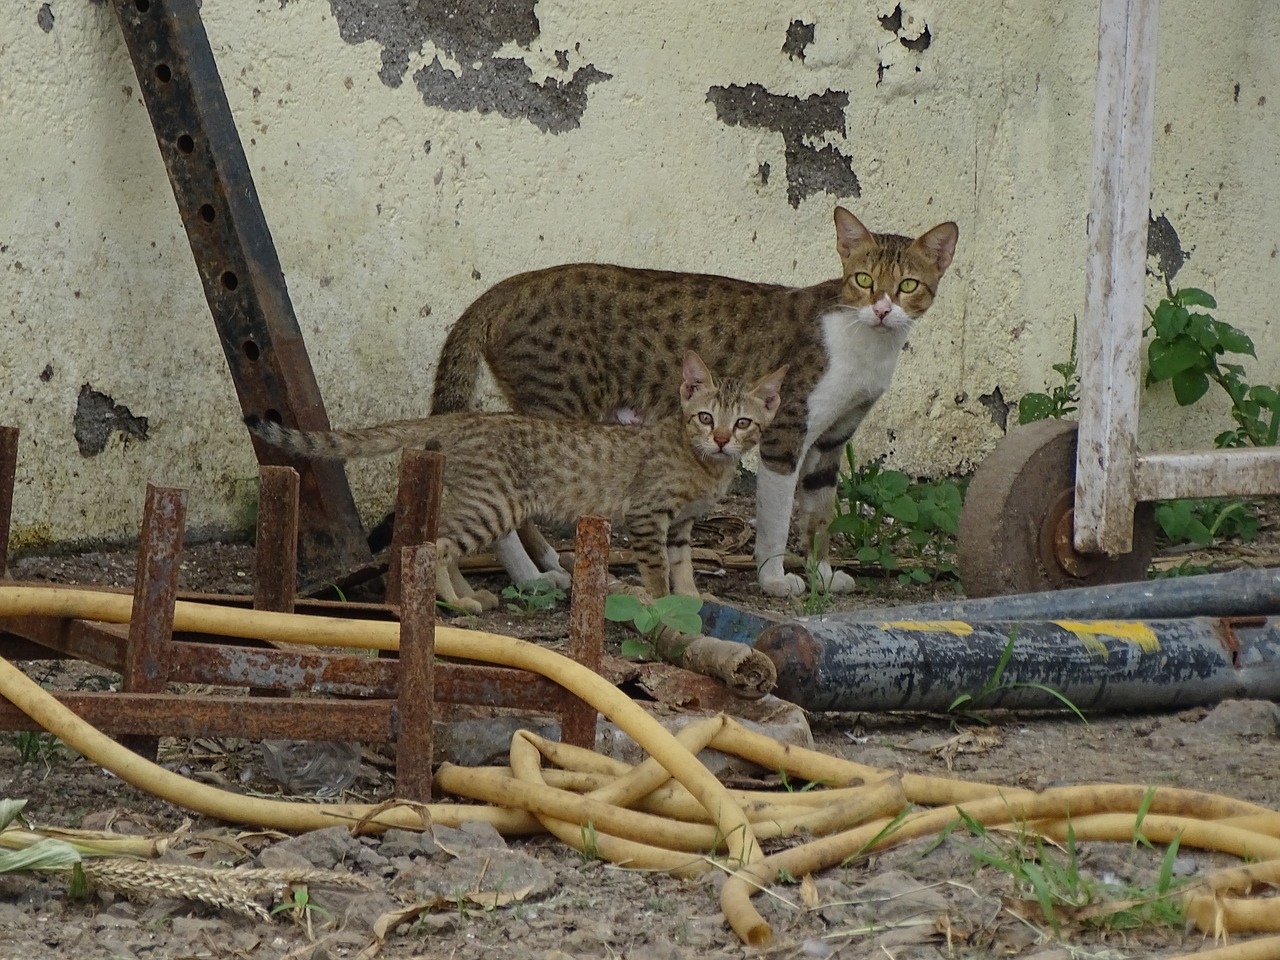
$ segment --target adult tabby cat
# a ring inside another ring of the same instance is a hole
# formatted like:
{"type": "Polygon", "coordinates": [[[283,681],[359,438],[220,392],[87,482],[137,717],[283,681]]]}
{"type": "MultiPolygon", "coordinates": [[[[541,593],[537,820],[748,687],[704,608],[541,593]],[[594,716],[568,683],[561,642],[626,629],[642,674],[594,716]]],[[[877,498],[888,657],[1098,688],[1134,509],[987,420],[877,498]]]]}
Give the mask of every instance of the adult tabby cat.
{"type": "MultiPolygon", "coordinates": [[[[758,475],[755,557],[760,586],[768,595],[798,595],[806,589],[803,579],[782,569],[792,508],[798,498],[798,531],[803,547],[816,550],[820,574],[833,591],[848,591],[854,581],[827,564],[827,535],[843,448],[876,400],[886,391],[912,325],[925,313],[954,254],[959,228],[947,221],[914,238],[869,232],[847,209],[835,207],[836,248],[843,266],[841,278],[798,289],[705,275],[588,264],[566,265],[517,275],[491,287],[466,310],[447,336],[436,372],[433,413],[471,409],[483,360],[514,410],[529,415],[649,422],[674,411],[664,374],[686,350],[696,350],[716,370],[748,381],[785,362],[790,365],[787,393],[760,445],[763,468],[758,475]]],[[[560,579],[557,556],[530,524],[519,533],[527,551],[512,548],[502,560],[516,580],[531,579],[541,569],[560,579]]]]}
{"type": "Polygon", "coordinates": [[[696,352],[683,356],[679,391],[668,387],[680,411],[639,426],[494,413],[463,412],[392,422],[352,431],[309,432],[293,430],[255,416],[245,417],[248,427],[267,442],[312,458],[341,459],[390,453],[412,445],[440,450],[446,457],[438,535],[437,593],[440,599],[474,613],[498,604],[491,592],[473,590],[457,568],[457,558],[494,544],[501,557],[506,544],[520,548],[514,530],[533,519],[572,523],[583,514],[603,514],[626,524],[645,588],[655,598],[672,592],[696,595],[689,536],[693,521],[724,495],[743,454],[755,446],[779,407],[785,365],[749,387],[732,377],[716,382],[696,352]]]}

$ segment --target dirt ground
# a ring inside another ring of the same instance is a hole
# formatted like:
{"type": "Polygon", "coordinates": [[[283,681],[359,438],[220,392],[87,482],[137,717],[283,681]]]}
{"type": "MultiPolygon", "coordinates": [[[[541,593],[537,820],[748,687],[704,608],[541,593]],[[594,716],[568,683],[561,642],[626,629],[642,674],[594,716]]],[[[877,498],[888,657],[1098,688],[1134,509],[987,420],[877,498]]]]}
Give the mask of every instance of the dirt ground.
{"type": "MultiPolygon", "coordinates": [[[[1057,932],[1036,907],[1034,889],[989,862],[1017,849],[1034,864],[1041,855],[1014,834],[980,839],[961,827],[939,843],[912,843],[821,872],[812,885],[782,882],[755,901],[775,930],[771,945],[745,947],[726,925],[718,904],[719,872],[688,880],[620,868],[583,857],[550,837],[504,839],[483,826],[355,838],[338,828],[292,838],[192,815],[135,789],[56,743],[5,733],[0,736],[0,797],[27,799],[26,816],[38,826],[108,829],[127,834],[170,835],[170,863],[334,870],[367,881],[363,889],[315,882],[307,887],[308,904],[259,898],[265,919],[156,892],[131,899],[101,890],[77,898],[62,876],[0,875],[0,960],[59,957],[87,960],[162,958],[354,958],[373,943],[377,918],[409,903],[435,904],[390,929],[378,957],[541,960],[737,957],[938,958],[1023,957],[1168,958],[1213,945],[1155,907],[1138,906],[1113,921],[1059,909],[1057,932]]],[[[1093,716],[1087,724],[1070,714],[989,715],[986,726],[935,715],[817,714],[808,718],[818,750],[888,770],[1036,789],[1090,783],[1174,786],[1210,791],[1280,809],[1280,710],[1272,703],[1249,703],[1149,715],[1093,716]]],[[[186,776],[237,791],[279,797],[258,744],[234,740],[162,741],[160,762],[186,776]]],[[[1164,847],[1082,841],[1078,846],[1079,900],[1132,897],[1158,882],[1164,847]]],[[[134,575],[131,551],[21,558],[10,567],[14,579],[130,586],[134,575]]],[[[213,542],[186,549],[182,577],[185,590],[248,593],[252,587],[252,547],[213,542]]],[[[566,603],[533,617],[500,610],[473,621],[480,628],[549,643],[564,638],[566,603]]],[[[392,746],[366,745],[346,800],[372,803],[394,796],[392,746]]],[[[908,589],[871,579],[858,594],[835,601],[838,609],[954,596],[954,585],[908,589]]],[[[95,669],[41,660],[20,665],[45,686],[104,688],[118,679],[95,669]]],[[[1170,863],[1175,882],[1191,882],[1231,859],[1185,846],[1170,863]]],[[[760,605],[751,574],[740,571],[706,582],[722,598],[760,605]]],[[[1049,849],[1042,856],[1064,863],[1065,851],[1049,849]]],[[[625,634],[611,630],[606,642],[615,649],[625,634]]],[[[479,579],[496,592],[501,579],[479,579]]]]}

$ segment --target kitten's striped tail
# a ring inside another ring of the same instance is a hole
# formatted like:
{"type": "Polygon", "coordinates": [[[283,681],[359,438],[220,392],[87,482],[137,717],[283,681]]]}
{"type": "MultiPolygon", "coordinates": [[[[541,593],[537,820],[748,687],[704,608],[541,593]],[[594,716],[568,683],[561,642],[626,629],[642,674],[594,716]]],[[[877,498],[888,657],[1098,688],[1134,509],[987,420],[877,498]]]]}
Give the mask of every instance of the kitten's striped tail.
{"type": "Polygon", "coordinates": [[[430,447],[434,445],[425,434],[425,421],[386,424],[354,430],[312,431],[296,430],[252,414],[243,419],[251,432],[269,444],[298,454],[305,458],[342,460],[390,454],[411,446],[430,447]]]}
{"type": "Polygon", "coordinates": [[[436,414],[470,410],[480,372],[480,368],[489,336],[489,311],[485,309],[485,297],[467,308],[448,333],[436,367],[430,412],[436,414]]]}

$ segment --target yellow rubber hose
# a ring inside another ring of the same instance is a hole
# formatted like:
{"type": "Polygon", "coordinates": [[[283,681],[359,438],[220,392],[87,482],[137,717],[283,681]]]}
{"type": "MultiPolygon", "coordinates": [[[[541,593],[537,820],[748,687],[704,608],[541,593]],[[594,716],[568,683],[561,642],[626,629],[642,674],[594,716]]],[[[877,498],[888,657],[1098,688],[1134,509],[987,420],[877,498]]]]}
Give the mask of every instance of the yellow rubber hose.
{"type": "Polygon", "coordinates": [[[1280,960],[1280,937],[1268,937],[1243,943],[1239,943],[1176,956],[1170,960],[1280,960]]]}

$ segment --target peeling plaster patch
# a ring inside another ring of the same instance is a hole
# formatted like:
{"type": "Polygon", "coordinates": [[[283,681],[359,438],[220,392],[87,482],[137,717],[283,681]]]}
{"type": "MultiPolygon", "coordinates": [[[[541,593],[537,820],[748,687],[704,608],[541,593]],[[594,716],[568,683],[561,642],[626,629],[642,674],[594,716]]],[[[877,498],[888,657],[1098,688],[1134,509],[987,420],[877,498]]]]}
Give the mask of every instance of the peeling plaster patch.
{"type": "MultiPolygon", "coordinates": [[[[329,0],[343,40],[355,44],[371,40],[382,46],[381,82],[390,87],[400,87],[408,70],[410,55],[421,51],[427,40],[461,67],[461,75],[456,75],[436,57],[412,77],[427,105],[458,111],[495,112],[507,118],[527,120],[545,132],[559,133],[578,128],[587,104],[587,87],[613,77],[590,64],[577,68],[566,82],[549,77],[543,84],[532,81],[532,70],[523,59],[493,56],[511,41],[526,49],[541,33],[535,8],[537,0],[451,0],[439,3],[385,3],[381,0],[329,0]]],[[[556,51],[556,61],[561,70],[568,69],[568,51],[556,51]]]]}
{"type": "Polygon", "coordinates": [[[49,3],[45,3],[38,9],[36,20],[39,27],[46,33],[50,33],[53,28],[55,18],[49,3]]]}
{"type": "Polygon", "coordinates": [[[849,101],[847,92],[830,90],[801,99],[794,96],[773,94],[757,83],[745,86],[710,87],[706,99],[716,107],[717,119],[729,125],[759,128],[775,131],[783,136],[789,204],[795,208],[804,199],[821,190],[839,196],[861,196],[860,185],[850,159],[830,144],[820,148],[811,142],[828,133],[846,134],[844,111],[849,101]]]}
{"type": "Polygon", "coordinates": [[[980,404],[987,409],[993,421],[1002,431],[1007,432],[1007,426],[1009,414],[1018,405],[1014,402],[1005,400],[998,384],[991,393],[980,395],[978,399],[980,404]]]}
{"type": "Polygon", "coordinates": [[[75,438],[81,454],[86,457],[98,455],[105,449],[112,432],[116,430],[127,438],[131,437],[142,440],[148,439],[148,421],[146,417],[135,417],[127,407],[116,403],[108,396],[93,389],[86,382],[81,388],[73,421],[75,438]]]}
{"type": "Polygon", "coordinates": [[[1178,233],[1164,214],[1158,217],[1149,215],[1147,242],[1147,255],[1157,259],[1158,270],[1153,272],[1171,283],[1191,254],[1183,250],[1178,233]]]}
{"type": "Polygon", "coordinates": [[[793,60],[797,58],[804,62],[806,47],[815,40],[815,25],[805,23],[798,19],[792,21],[788,27],[785,40],[780,52],[787,54],[788,58],[793,60]]]}

